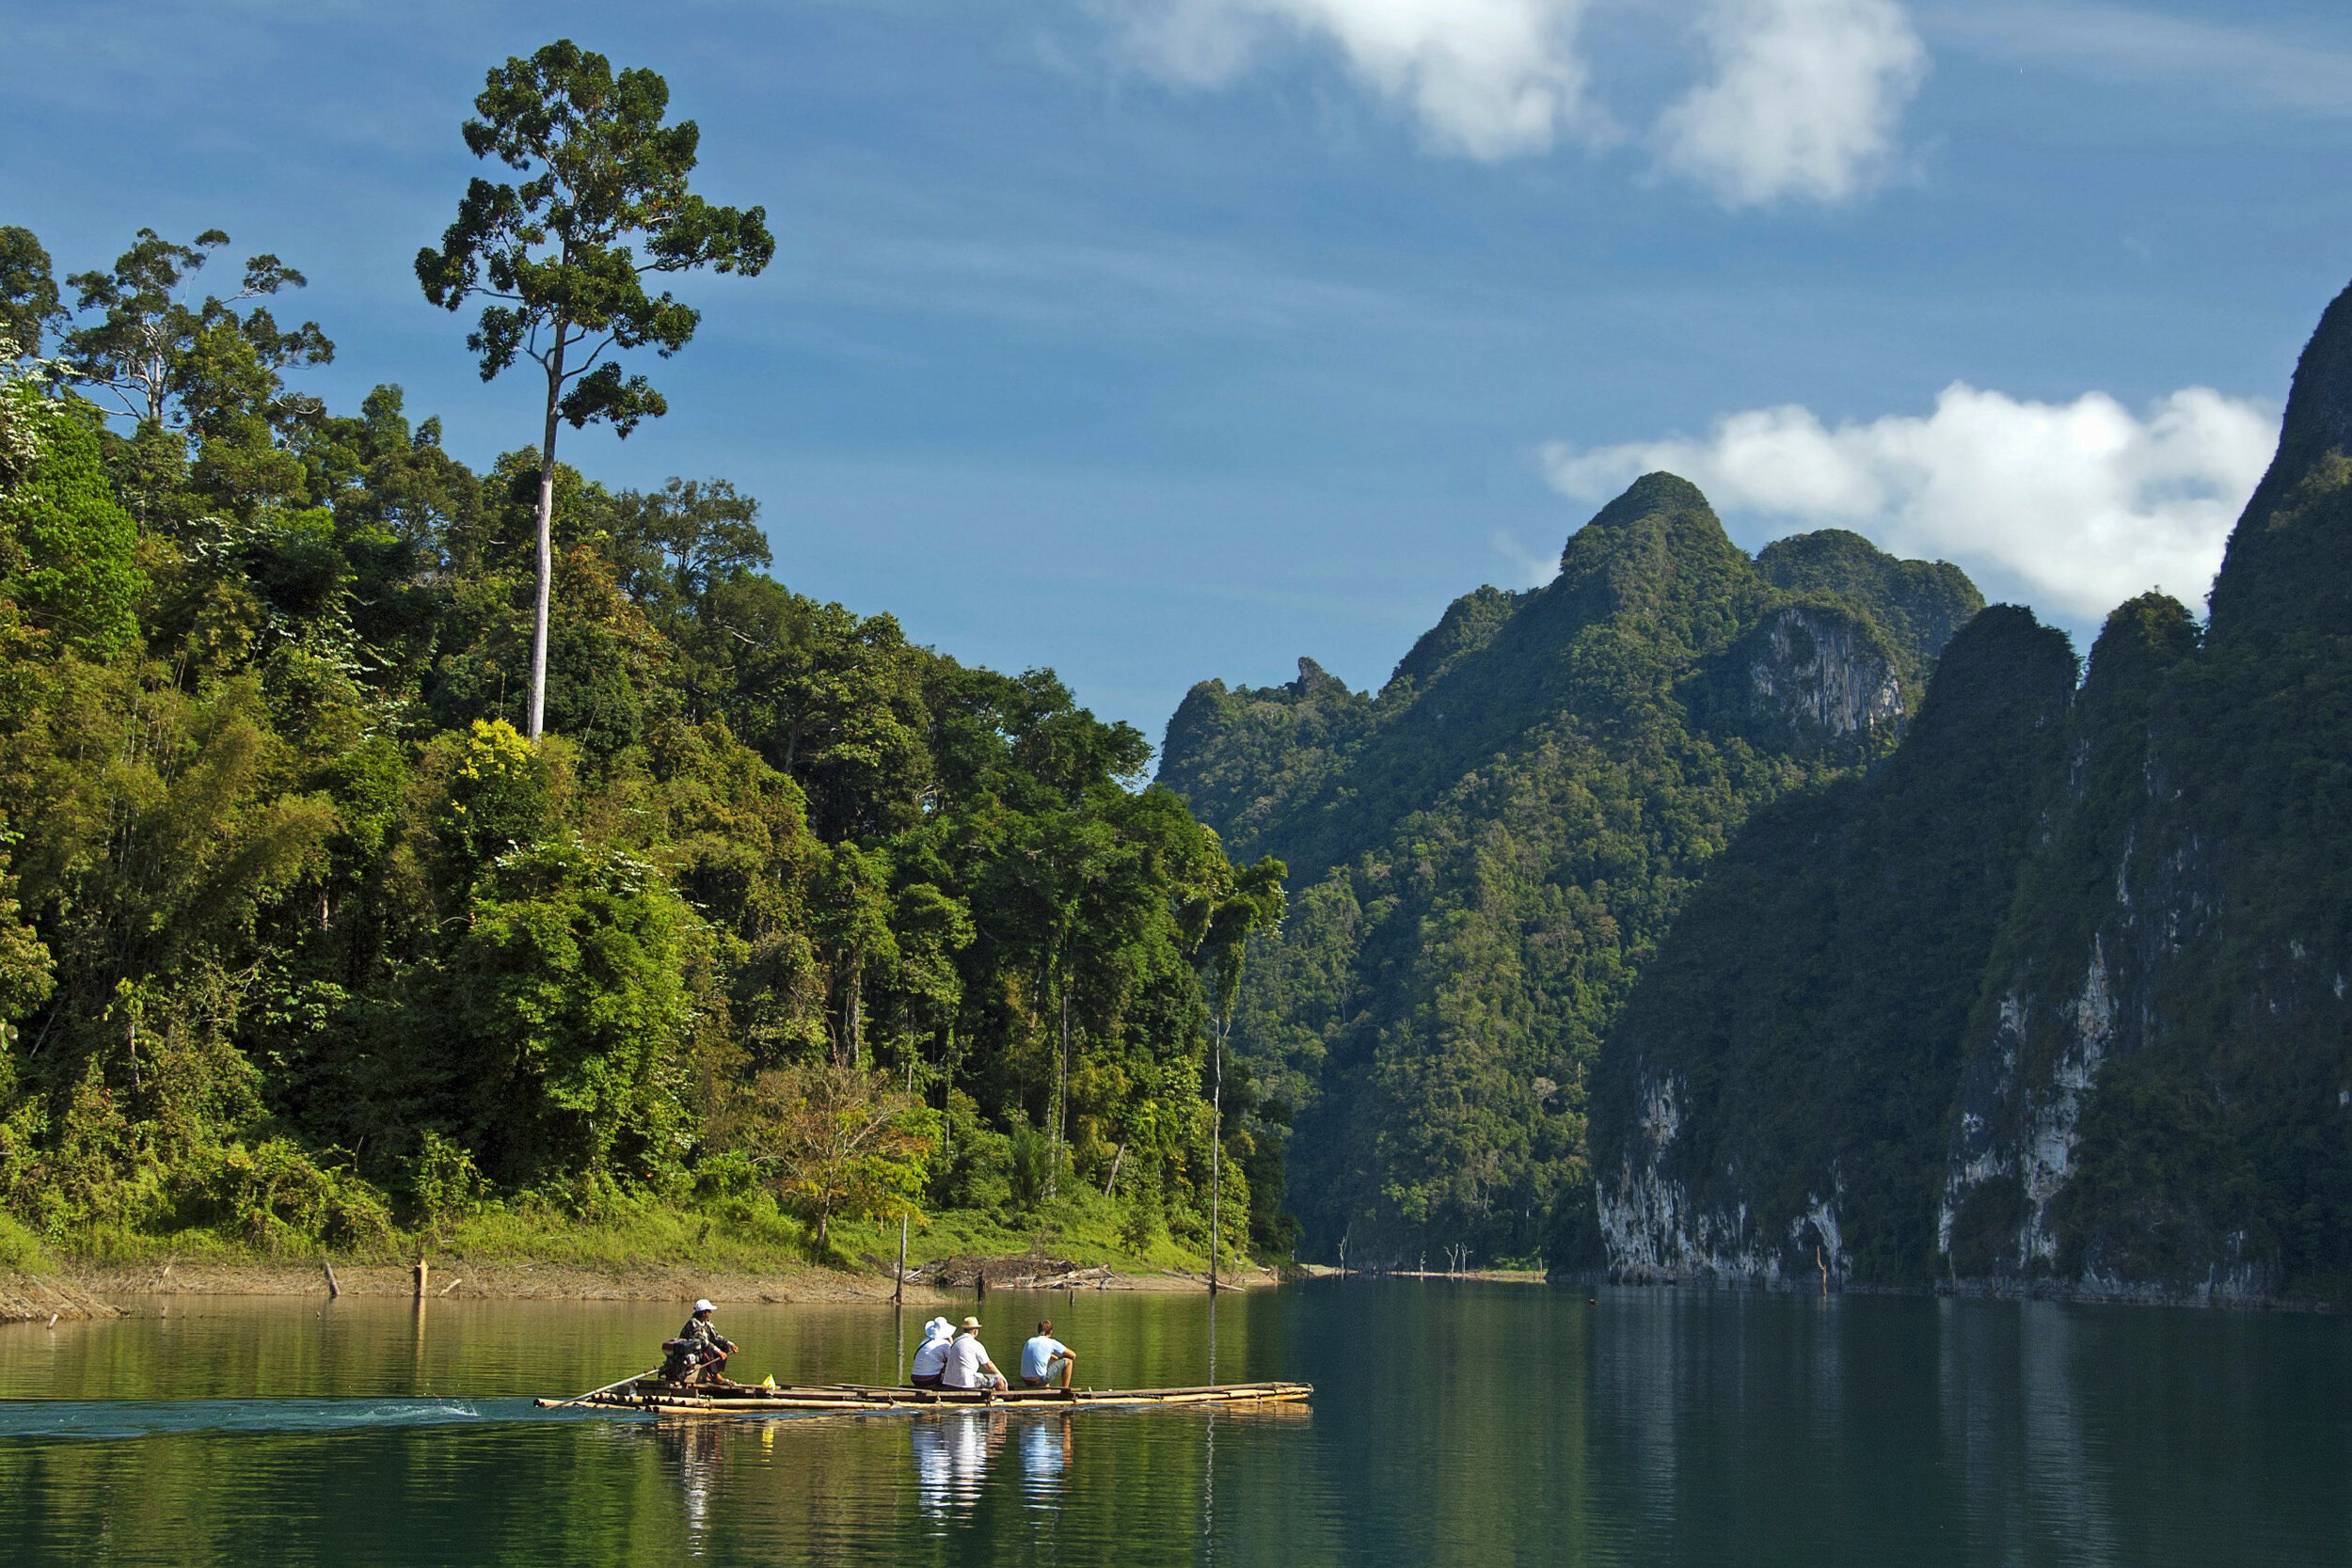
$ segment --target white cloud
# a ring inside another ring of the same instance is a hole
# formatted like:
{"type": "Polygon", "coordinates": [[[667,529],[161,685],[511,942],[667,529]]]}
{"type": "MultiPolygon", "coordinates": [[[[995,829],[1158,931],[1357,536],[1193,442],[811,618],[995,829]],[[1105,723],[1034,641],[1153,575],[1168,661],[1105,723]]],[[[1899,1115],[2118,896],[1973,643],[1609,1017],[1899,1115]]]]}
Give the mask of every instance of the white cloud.
{"type": "Polygon", "coordinates": [[[1428,139],[1441,150],[1488,161],[1547,150],[1565,135],[1597,133],[1606,123],[1587,103],[1587,72],[1574,38],[1586,0],[1130,0],[1122,7],[1131,40],[1147,65],[1172,80],[1197,86],[1222,86],[1241,74],[1270,43],[1286,36],[1336,47],[1351,71],[1384,96],[1409,108],[1428,139]]]}
{"type": "Polygon", "coordinates": [[[1892,0],[1714,0],[1698,27],[1714,73],[1666,110],[1657,128],[1664,166],[1705,185],[1729,207],[1756,206],[1793,197],[1837,203],[1867,191],[1881,180],[1893,159],[1901,114],[1926,72],[1927,52],[1902,8],[1892,0]]]}
{"type": "Polygon", "coordinates": [[[1769,535],[1831,526],[1852,528],[1899,555],[1951,559],[1997,594],[2014,588],[2057,620],[2092,622],[2130,596],[2156,585],[2192,606],[2202,603],[2233,523],[2266,466],[2278,435],[2276,408],[2194,387],[2171,393],[2137,416],[2109,395],[2091,391],[2066,404],[2028,402],[1955,383],[1938,396],[1932,414],[1828,425],[1804,407],[1789,405],[1730,415],[1704,439],[1675,437],[1580,451],[1555,443],[1542,453],[1550,482],[1565,494],[1586,502],[1607,499],[1643,472],[1665,468],[1697,483],[1723,513],[1759,515],[1769,535]]]}
{"type": "MultiPolygon", "coordinates": [[[[1172,83],[1224,87],[1284,45],[1332,50],[1357,80],[1410,113],[1434,149],[1487,161],[1543,152],[1568,139],[1598,144],[1616,138],[1615,123],[1597,101],[1578,29],[1596,0],[1093,0],[1123,24],[1128,48],[1146,68],[1172,83]]],[[[1655,138],[1662,168],[1694,181],[1735,208],[1791,198],[1838,203],[1872,190],[1896,157],[1901,115],[1926,71],[1927,52],[1899,0],[1706,0],[1695,28],[1709,74],[1664,110],[1655,138]]]]}

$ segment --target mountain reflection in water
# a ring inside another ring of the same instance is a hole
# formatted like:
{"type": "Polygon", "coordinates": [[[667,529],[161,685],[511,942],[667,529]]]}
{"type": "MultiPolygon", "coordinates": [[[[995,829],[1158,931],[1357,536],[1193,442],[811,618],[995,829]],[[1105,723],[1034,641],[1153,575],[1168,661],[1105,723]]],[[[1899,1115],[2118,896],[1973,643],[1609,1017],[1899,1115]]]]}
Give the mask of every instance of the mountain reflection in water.
{"type": "MultiPolygon", "coordinates": [[[[1226,1298],[1215,1325],[1218,1374],[1313,1381],[1313,1404],[1265,1409],[962,1409],[907,1415],[660,1420],[532,1409],[523,1396],[595,1386],[675,1326],[663,1304],[436,1303],[428,1322],[398,1304],[185,1301],[119,1323],[0,1329],[0,1510],[8,1563],[633,1564],[637,1563],[1204,1564],[2301,1564],[2352,1560],[2352,1332],[2341,1318],[1919,1299],[1841,1298],[1346,1280],[1226,1298]]],[[[1200,1297],[1100,1294],[1025,1303],[1007,1292],[992,1311],[1053,1319],[1102,1386],[1198,1383],[1208,1368],[1211,1319],[1200,1297]]],[[[906,1325],[883,1307],[725,1307],[750,1371],[808,1382],[882,1382],[900,1362],[906,1325]]]]}

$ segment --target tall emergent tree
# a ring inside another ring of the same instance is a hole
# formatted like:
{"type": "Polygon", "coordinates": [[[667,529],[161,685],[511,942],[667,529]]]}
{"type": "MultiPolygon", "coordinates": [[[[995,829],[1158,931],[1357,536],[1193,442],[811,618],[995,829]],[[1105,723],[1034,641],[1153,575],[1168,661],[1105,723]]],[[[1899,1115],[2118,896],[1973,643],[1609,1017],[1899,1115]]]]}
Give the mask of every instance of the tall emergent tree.
{"type": "Polygon", "coordinates": [[[1238,992],[1250,937],[1279,932],[1286,908],[1287,864],[1268,855],[1234,874],[1232,888],[1212,905],[1200,954],[1208,985],[1212,1028],[1212,1088],[1210,1293],[1217,1292],[1220,1234],[1223,1075],[1238,992]]]}
{"type": "Polygon", "coordinates": [[[763,208],[713,207],[688,188],[697,162],[699,129],[691,120],[664,127],[669,85],[650,69],[612,71],[607,58],[562,40],[491,71],[462,135],[476,157],[494,157],[526,177],[515,185],[473,178],[439,248],[421,248],[415,267],[427,299],[454,312],[472,295],[488,300],[468,342],[488,382],[526,354],[543,369],[546,390],[536,518],[537,572],[528,732],[534,742],[542,736],[552,573],[551,525],[559,419],[578,428],[603,420],[624,437],[644,419],[666,413],[666,400],[641,375],[623,376],[615,353],[650,344],[665,358],[686,346],[699,323],[699,312],[664,293],[648,293],[645,276],[700,269],[756,276],[774,253],[763,208]]]}

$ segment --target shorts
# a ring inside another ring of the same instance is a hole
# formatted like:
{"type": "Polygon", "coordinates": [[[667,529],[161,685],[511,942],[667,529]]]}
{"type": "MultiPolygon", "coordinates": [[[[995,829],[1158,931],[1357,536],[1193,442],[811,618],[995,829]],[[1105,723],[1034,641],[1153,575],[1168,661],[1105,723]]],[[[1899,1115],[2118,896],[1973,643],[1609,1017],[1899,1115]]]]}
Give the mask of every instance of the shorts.
{"type": "Polygon", "coordinates": [[[944,1386],[944,1374],[916,1374],[911,1380],[914,1386],[924,1388],[937,1388],[944,1386]]]}

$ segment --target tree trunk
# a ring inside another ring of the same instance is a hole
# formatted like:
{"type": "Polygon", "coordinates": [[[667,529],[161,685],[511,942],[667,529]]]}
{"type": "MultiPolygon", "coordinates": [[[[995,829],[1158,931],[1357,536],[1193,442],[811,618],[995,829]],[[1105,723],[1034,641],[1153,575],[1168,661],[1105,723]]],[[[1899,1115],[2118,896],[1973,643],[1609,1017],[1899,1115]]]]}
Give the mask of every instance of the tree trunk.
{"type": "Polygon", "coordinates": [[[952,1021],[947,1027],[943,1057],[942,1145],[942,1169],[951,1171],[953,1159],[952,1128],[952,1098],[955,1070],[955,1030],[952,1021]]]}
{"type": "Polygon", "coordinates": [[[548,365],[548,386],[536,518],[536,585],[528,720],[528,737],[535,743],[543,736],[552,576],[551,516],[556,470],[555,453],[560,414],[560,397],[564,376],[564,353],[568,324],[560,319],[555,325],[555,341],[548,365]]]}
{"type": "Polygon", "coordinates": [[[1209,1291],[1213,1296],[1219,1291],[1218,1254],[1220,1239],[1221,1167],[1221,1091],[1225,1032],[1230,1026],[1230,1020],[1221,1023],[1214,1035],[1212,1174],[1212,1216],[1209,1265],[1209,1291]]]}
{"type": "Polygon", "coordinates": [[[1056,1195],[1066,1117],[1066,1084],[1069,1063],[1068,975],[1061,976],[1059,1005],[1059,1046],[1057,1057],[1053,1123],[1049,1139],[1049,1167],[1046,1175],[1045,1196],[1052,1197],[1056,1195]]]}

